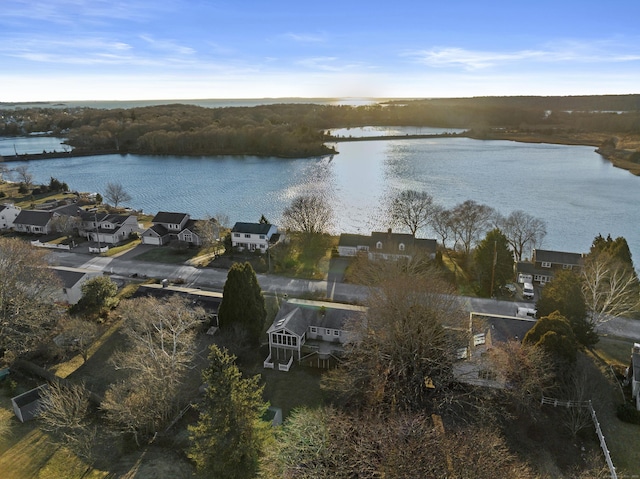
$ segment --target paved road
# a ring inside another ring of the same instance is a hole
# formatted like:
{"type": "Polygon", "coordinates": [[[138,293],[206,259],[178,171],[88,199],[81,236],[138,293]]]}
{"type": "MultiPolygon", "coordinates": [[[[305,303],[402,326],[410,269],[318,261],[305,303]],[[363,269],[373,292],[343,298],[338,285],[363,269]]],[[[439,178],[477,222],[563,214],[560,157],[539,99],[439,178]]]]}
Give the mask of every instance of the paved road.
{"type": "MultiPolygon", "coordinates": [[[[133,273],[151,278],[175,280],[179,278],[183,280],[185,286],[216,291],[222,291],[226,280],[227,270],[212,268],[199,268],[182,264],[177,265],[139,261],[134,259],[132,254],[126,254],[119,257],[101,257],[64,251],[53,251],[52,264],[100,271],[117,276],[127,278],[133,273]]],[[[280,276],[257,274],[258,280],[263,291],[267,294],[286,294],[292,297],[305,297],[316,294],[320,297],[326,297],[338,302],[363,303],[368,295],[368,287],[339,282],[343,278],[338,274],[331,274],[328,281],[294,279],[280,276]]],[[[514,316],[518,306],[532,307],[532,302],[518,302],[468,297],[459,297],[465,311],[514,316]]],[[[640,341],[640,321],[618,318],[599,326],[599,334],[617,336],[640,341]]]]}

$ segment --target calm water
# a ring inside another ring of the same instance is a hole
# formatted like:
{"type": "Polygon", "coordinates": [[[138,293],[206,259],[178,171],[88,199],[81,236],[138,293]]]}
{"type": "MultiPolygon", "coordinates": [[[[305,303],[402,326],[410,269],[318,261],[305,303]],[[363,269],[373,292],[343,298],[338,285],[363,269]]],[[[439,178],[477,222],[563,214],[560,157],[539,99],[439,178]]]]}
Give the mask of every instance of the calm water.
{"type": "MultiPolygon", "coordinates": [[[[465,138],[439,138],[434,139],[351,142],[335,144],[339,154],[331,158],[291,159],[240,157],[187,158],[121,155],[9,163],[10,168],[27,163],[36,181],[48,183],[51,176],[66,182],[72,189],[103,193],[106,182],[120,182],[133,198],[129,205],[153,214],[160,210],[186,212],[197,218],[209,214],[226,213],[232,221],[257,221],[263,213],[273,222],[278,222],[283,210],[297,194],[318,192],[330,199],[335,211],[335,232],[368,232],[388,228],[383,212],[395,193],[403,189],[427,190],[443,206],[450,207],[469,199],[492,206],[504,215],[519,208],[547,222],[548,233],[542,247],[575,252],[586,252],[596,234],[626,237],[636,261],[640,263],[640,178],[613,167],[588,147],[473,140],[465,138]]],[[[423,236],[434,237],[427,230],[423,236]]]]}
{"type": "Polygon", "coordinates": [[[51,152],[55,151],[60,152],[68,151],[72,149],[70,146],[61,144],[63,140],[59,138],[39,136],[33,136],[29,137],[0,137],[0,156],[13,156],[16,154],[32,154],[41,153],[44,151],[51,152]]]}

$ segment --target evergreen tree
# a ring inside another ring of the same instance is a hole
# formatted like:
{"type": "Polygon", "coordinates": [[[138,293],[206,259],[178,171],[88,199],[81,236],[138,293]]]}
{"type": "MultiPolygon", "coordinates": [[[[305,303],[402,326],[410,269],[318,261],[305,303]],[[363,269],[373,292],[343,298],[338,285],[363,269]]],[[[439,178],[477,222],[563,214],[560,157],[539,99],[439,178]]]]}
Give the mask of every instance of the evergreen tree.
{"type": "Polygon", "coordinates": [[[475,261],[476,271],[479,289],[479,293],[484,296],[492,296],[503,286],[513,278],[513,253],[510,248],[508,240],[501,230],[496,228],[488,233],[475,250],[475,261]]]}
{"type": "Polygon", "coordinates": [[[234,264],[229,271],[223,292],[223,299],[218,312],[219,324],[222,329],[229,329],[235,325],[244,329],[247,333],[251,342],[257,345],[263,330],[264,322],[267,314],[263,295],[252,266],[247,262],[243,264],[238,263],[234,264]]]}
{"type": "Polygon", "coordinates": [[[568,363],[575,363],[577,351],[577,342],[569,321],[561,314],[557,310],[547,316],[540,318],[533,327],[528,331],[523,340],[523,344],[529,344],[541,347],[555,358],[558,366],[568,363]]]}
{"type": "Polygon", "coordinates": [[[98,276],[87,281],[81,286],[82,293],[82,297],[72,309],[71,313],[83,313],[97,316],[107,312],[116,306],[118,302],[117,295],[118,288],[116,283],[111,280],[108,276],[98,276]]]}
{"type": "Polygon", "coordinates": [[[259,460],[270,436],[270,423],[262,419],[269,405],[262,398],[263,386],[259,385],[260,375],[245,379],[235,364],[235,357],[220,349],[215,345],[211,345],[208,368],[203,371],[202,377],[206,387],[205,398],[199,407],[200,413],[198,424],[190,427],[192,445],[188,451],[188,455],[196,464],[198,473],[204,477],[214,477],[218,479],[243,479],[255,476],[258,470],[259,460]]]}
{"type": "Polygon", "coordinates": [[[556,311],[566,318],[571,326],[574,334],[579,343],[585,346],[590,346],[597,343],[598,337],[593,325],[587,319],[587,310],[585,301],[582,291],[582,279],[570,270],[562,270],[555,274],[553,280],[546,284],[536,304],[538,317],[547,316],[556,311]]]}
{"type": "Polygon", "coordinates": [[[598,255],[604,253],[628,266],[633,270],[633,265],[632,256],[626,240],[624,237],[617,237],[614,241],[609,234],[606,239],[602,237],[602,234],[595,237],[590,250],[589,256],[593,257],[598,255]]]}

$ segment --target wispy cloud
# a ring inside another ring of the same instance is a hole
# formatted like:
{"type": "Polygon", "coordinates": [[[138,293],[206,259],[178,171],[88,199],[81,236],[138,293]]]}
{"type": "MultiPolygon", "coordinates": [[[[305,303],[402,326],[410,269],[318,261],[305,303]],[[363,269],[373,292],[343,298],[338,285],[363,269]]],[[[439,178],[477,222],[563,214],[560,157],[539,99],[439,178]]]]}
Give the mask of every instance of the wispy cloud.
{"type": "Polygon", "coordinates": [[[163,6],[162,2],[142,1],[133,2],[124,0],[20,0],[2,0],[2,15],[5,20],[11,18],[44,21],[59,24],[75,24],[90,21],[94,22],[103,19],[136,20],[149,18],[163,6]]]}
{"type": "Polygon", "coordinates": [[[169,54],[187,56],[192,55],[196,52],[193,48],[186,46],[180,45],[173,40],[159,39],[153,37],[149,35],[140,35],[140,38],[146,42],[150,46],[154,49],[165,52],[169,54]]]}
{"type": "Polygon", "coordinates": [[[567,42],[561,45],[552,46],[548,48],[511,51],[482,51],[451,47],[435,48],[408,52],[402,55],[412,58],[418,63],[433,67],[458,67],[467,70],[476,70],[523,62],[575,62],[585,63],[608,62],[627,62],[640,60],[640,52],[623,53],[611,48],[606,42],[587,44],[575,42],[567,42]]]}
{"type": "Polygon", "coordinates": [[[315,43],[322,43],[326,41],[325,37],[323,35],[313,34],[288,33],[287,33],[282,35],[282,37],[288,40],[291,40],[298,43],[304,43],[308,44],[315,43]]]}
{"type": "Polygon", "coordinates": [[[317,70],[327,72],[342,72],[356,70],[354,69],[364,70],[369,68],[368,66],[360,62],[342,62],[336,57],[324,56],[326,57],[312,57],[299,60],[295,62],[296,64],[312,70],[317,70]]]}

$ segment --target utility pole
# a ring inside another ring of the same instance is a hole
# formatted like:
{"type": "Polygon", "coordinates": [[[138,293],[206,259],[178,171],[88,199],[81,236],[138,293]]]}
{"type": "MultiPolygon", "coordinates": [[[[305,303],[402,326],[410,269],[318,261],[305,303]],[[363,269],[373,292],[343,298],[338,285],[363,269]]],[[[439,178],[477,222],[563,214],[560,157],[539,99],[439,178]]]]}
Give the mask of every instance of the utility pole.
{"type": "Polygon", "coordinates": [[[497,240],[495,240],[494,243],[494,247],[493,260],[492,267],[491,286],[490,293],[491,297],[494,297],[494,287],[495,269],[497,261],[497,240]]]}

